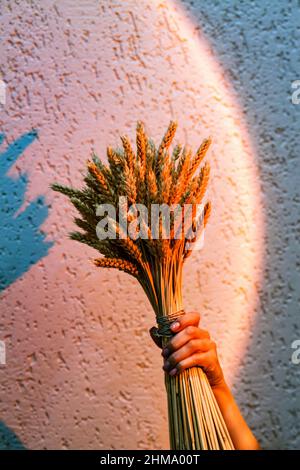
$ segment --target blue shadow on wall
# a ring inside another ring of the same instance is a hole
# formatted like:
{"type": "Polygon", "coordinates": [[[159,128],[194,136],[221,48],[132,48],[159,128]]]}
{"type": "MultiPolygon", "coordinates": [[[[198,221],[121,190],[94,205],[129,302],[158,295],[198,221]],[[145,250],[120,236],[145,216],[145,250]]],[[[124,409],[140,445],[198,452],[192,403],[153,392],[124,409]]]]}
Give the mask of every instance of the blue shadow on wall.
{"type": "Polygon", "coordinates": [[[0,450],[26,450],[26,448],[24,445],[12,430],[8,427],[2,422],[0,422],[0,450]]]}
{"type": "MultiPolygon", "coordinates": [[[[16,215],[16,213],[23,203],[28,180],[27,174],[21,174],[19,178],[15,179],[7,176],[7,172],[25,150],[38,136],[37,131],[33,129],[29,132],[24,134],[9,145],[4,151],[0,152],[0,231],[1,235],[0,240],[0,291],[6,288],[30,268],[35,263],[47,254],[49,249],[54,244],[45,240],[45,236],[39,229],[39,227],[47,217],[49,208],[45,205],[43,196],[38,197],[27,206],[25,210],[16,215]]],[[[5,139],[5,134],[0,134],[0,147],[5,139]]]]}

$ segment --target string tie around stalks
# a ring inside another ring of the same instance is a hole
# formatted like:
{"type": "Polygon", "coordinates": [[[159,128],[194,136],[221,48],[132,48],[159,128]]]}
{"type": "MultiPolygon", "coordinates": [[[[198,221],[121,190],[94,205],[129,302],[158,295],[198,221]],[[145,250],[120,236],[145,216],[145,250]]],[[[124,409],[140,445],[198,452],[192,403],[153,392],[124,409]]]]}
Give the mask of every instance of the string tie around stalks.
{"type": "Polygon", "coordinates": [[[182,308],[181,310],[162,316],[157,316],[156,318],[158,326],[158,330],[156,331],[155,335],[161,337],[171,337],[173,336],[173,332],[171,331],[170,326],[173,322],[177,320],[185,314],[185,312],[182,308]]]}

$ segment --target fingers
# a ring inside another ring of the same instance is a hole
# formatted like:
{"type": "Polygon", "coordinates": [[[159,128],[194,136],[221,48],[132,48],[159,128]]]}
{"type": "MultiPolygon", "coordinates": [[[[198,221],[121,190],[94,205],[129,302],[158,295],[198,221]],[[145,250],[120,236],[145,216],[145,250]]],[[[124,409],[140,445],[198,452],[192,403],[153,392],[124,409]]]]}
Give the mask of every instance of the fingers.
{"type": "Polygon", "coordinates": [[[209,351],[212,347],[212,341],[206,338],[202,339],[193,339],[188,342],[182,347],[167,357],[164,363],[163,369],[166,371],[170,371],[178,364],[189,357],[193,356],[196,353],[209,351]]]}
{"type": "Polygon", "coordinates": [[[198,327],[198,326],[200,319],[200,314],[197,312],[188,312],[170,325],[171,331],[178,333],[177,332],[181,331],[189,325],[198,327]]]}
{"type": "MultiPolygon", "coordinates": [[[[191,312],[186,313],[176,321],[172,323],[170,327],[173,332],[179,333],[185,331],[185,335],[176,334],[176,338],[179,337],[179,340],[176,340],[174,347],[175,349],[179,347],[189,340],[194,337],[208,337],[209,339],[209,334],[203,330],[199,329],[198,327],[200,319],[200,314],[195,311],[191,312]],[[201,332],[199,336],[199,332],[201,332]]],[[[162,348],[162,338],[157,335],[158,328],[153,327],[148,330],[152,339],[158,347],[162,348]]],[[[170,346],[170,352],[173,346],[172,343],[170,346]]]]}
{"type": "Polygon", "coordinates": [[[149,331],[150,335],[155,344],[160,348],[162,348],[162,337],[158,336],[157,334],[158,328],[154,327],[153,327],[149,329],[149,331]]]}
{"type": "Polygon", "coordinates": [[[210,335],[209,335],[208,331],[202,329],[195,326],[189,325],[183,330],[178,333],[170,339],[163,350],[162,355],[165,357],[184,346],[185,344],[194,339],[210,339],[210,335]]]}
{"type": "Polygon", "coordinates": [[[203,352],[199,351],[187,357],[176,364],[173,368],[169,369],[168,370],[169,375],[173,376],[181,372],[186,369],[191,367],[198,366],[205,368],[203,369],[209,368],[211,367],[212,359],[212,350],[207,350],[209,351],[203,352]]]}

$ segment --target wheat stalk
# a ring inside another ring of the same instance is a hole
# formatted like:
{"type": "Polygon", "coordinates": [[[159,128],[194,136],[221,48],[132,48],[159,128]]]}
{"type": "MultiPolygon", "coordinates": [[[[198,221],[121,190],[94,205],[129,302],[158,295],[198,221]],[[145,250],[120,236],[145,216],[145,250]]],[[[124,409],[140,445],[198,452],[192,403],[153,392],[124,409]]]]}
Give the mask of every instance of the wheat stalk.
{"type": "MultiPolygon", "coordinates": [[[[191,204],[193,209],[203,200],[208,183],[210,170],[208,163],[202,167],[198,175],[195,174],[211,143],[211,138],[204,140],[193,157],[190,147],[176,144],[171,152],[170,148],[177,128],[177,121],[171,121],[157,150],[152,139],[147,136],[142,121],[138,121],[136,128],[136,154],[133,149],[128,135],[121,136],[122,149],[107,148],[108,167],[94,154],[87,164],[88,173],[84,179],[87,187],[81,190],[54,183],[51,188],[68,196],[80,215],[73,220],[83,232],[71,232],[70,238],[86,244],[99,251],[104,257],[94,259],[93,263],[98,267],[115,268],[130,274],[137,279],[147,295],[155,313],[164,345],[171,335],[169,324],[179,313],[183,314],[182,283],[183,265],[192,252],[191,247],[194,242],[184,237],[176,238],[181,228],[176,226],[182,216],[179,211],[175,212],[170,219],[170,237],[167,237],[167,223],[160,212],[157,222],[153,217],[151,210],[153,204],[177,204],[177,208],[181,209],[184,203],[191,204]],[[121,196],[125,199],[116,208],[117,215],[127,207],[127,200],[133,210],[125,218],[130,227],[138,225],[137,205],[142,204],[148,209],[148,221],[142,220],[139,229],[147,238],[137,236],[131,239],[121,223],[108,216],[109,231],[116,236],[99,240],[96,231],[96,226],[100,219],[96,216],[96,208],[99,203],[109,202],[117,206],[121,196]],[[152,231],[158,221],[159,238],[155,238],[152,231]]],[[[227,429],[206,377],[201,368],[193,367],[174,377],[165,374],[165,383],[168,400],[170,443],[171,449],[232,449],[232,444],[227,429]]],[[[191,228],[195,233],[195,241],[206,225],[211,212],[211,202],[205,202],[201,223],[192,216],[191,228]]]]}

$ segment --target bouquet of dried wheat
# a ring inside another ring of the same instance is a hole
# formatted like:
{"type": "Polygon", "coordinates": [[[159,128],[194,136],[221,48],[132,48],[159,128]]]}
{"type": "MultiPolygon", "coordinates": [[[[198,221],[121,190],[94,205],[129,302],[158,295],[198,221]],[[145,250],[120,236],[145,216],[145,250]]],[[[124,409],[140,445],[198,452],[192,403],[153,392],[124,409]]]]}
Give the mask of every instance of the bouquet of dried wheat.
{"type": "MultiPolygon", "coordinates": [[[[193,156],[190,146],[177,144],[171,152],[170,148],[178,123],[172,120],[157,149],[154,142],[147,134],[142,121],[138,121],[136,129],[136,153],[127,135],[121,136],[122,146],[116,149],[107,146],[108,165],[103,163],[94,153],[87,163],[88,170],[84,179],[85,185],[81,190],[54,183],[51,188],[68,196],[80,215],[74,222],[83,230],[70,233],[71,238],[95,248],[104,256],[94,260],[94,264],[99,267],[117,268],[130,274],[138,280],[147,295],[156,315],[158,330],[164,346],[172,334],[169,327],[172,321],[184,314],[182,296],[182,272],[184,263],[198,243],[211,211],[211,203],[202,204],[209,178],[209,167],[208,162],[197,172],[212,140],[206,138],[193,156]]],[[[165,373],[165,384],[167,393],[170,443],[171,449],[189,450],[212,449],[234,449],[224,421],[205,374],[200,367],[192,367],[174,376],[165,373]]]]}

